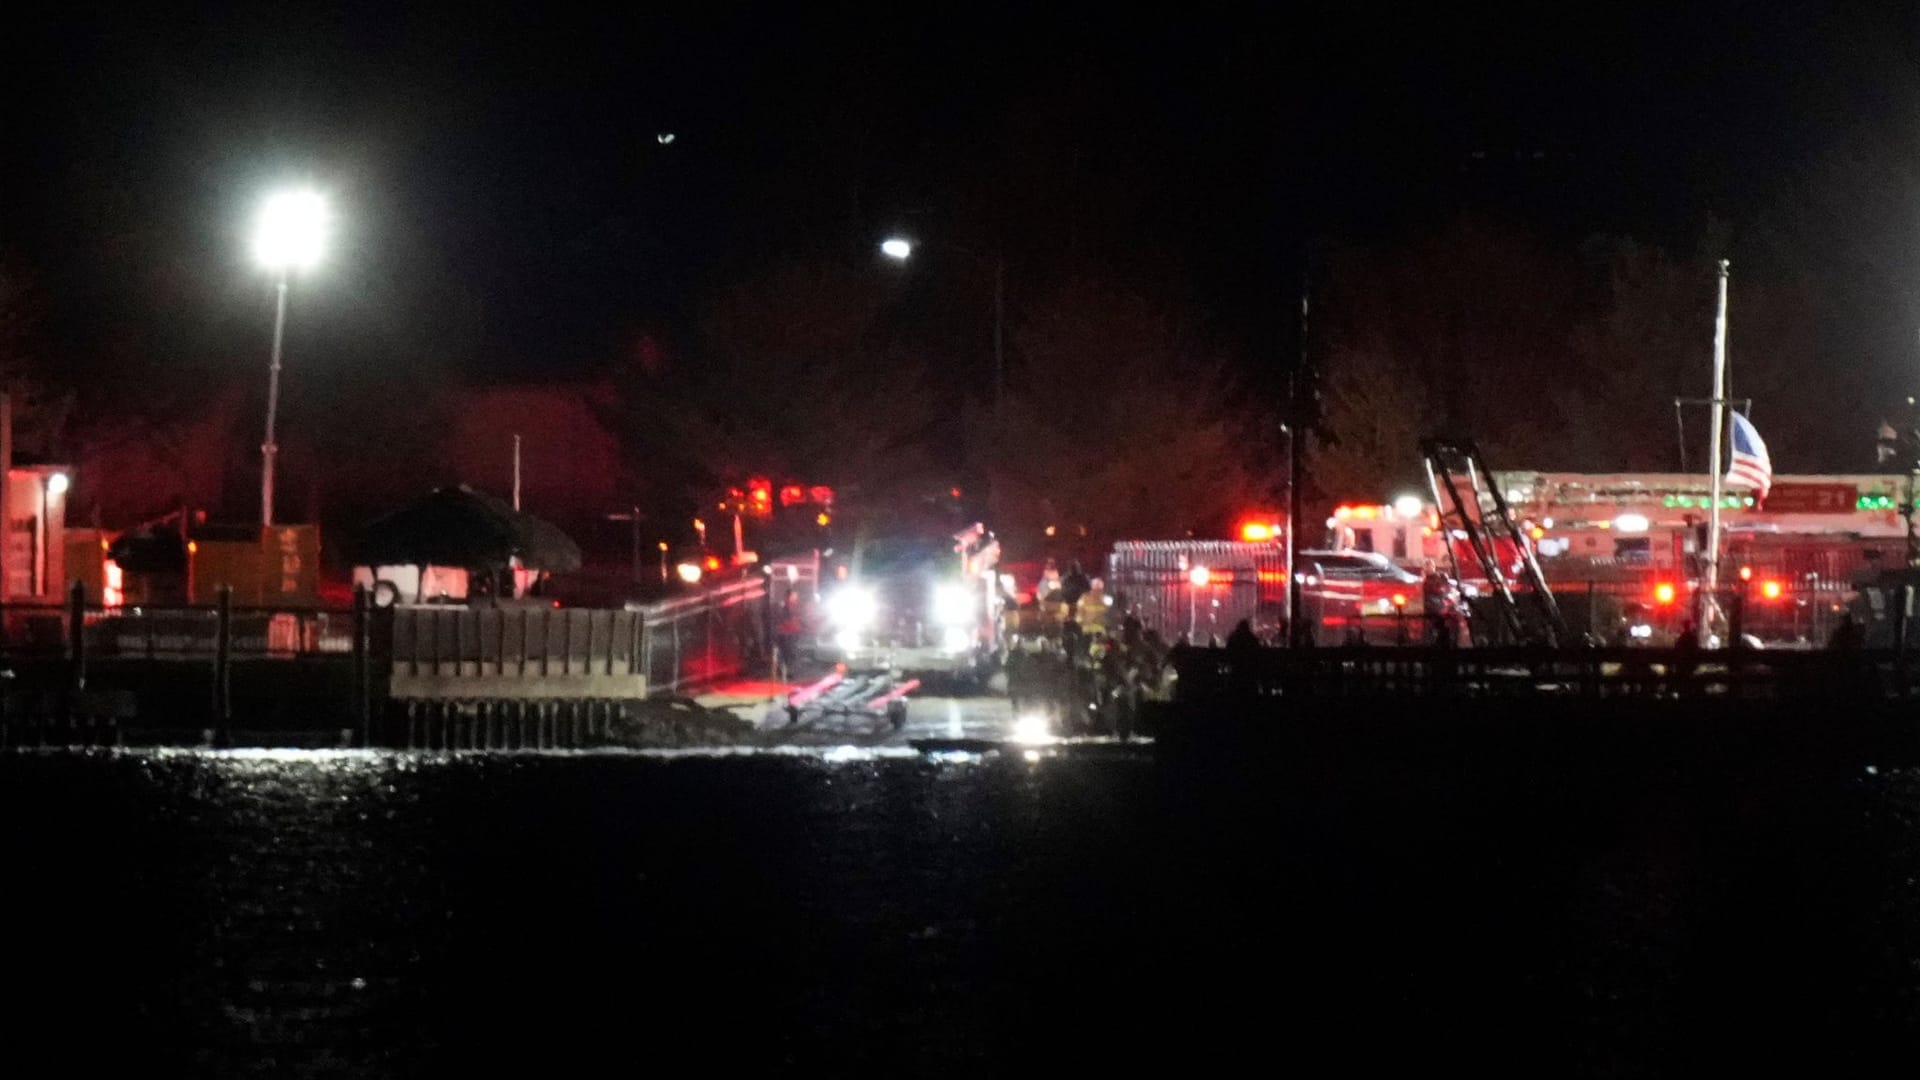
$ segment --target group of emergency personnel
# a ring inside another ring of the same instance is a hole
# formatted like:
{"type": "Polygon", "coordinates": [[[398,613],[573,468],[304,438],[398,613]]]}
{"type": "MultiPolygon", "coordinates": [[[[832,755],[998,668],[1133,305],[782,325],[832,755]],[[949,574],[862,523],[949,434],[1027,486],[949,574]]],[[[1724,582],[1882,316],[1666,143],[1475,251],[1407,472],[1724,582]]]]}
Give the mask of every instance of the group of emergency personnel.
{"type": "MultiPolygon", "coordinates": [[[[1060,734],[1131,734],[1142,701],[1165,700],[1171,695],[1174,665],[1169,661],[1174,652],[1191,644],[1221,645],[1218,640],[1190,644],[1183,636],[1170,644],[1114,603],[1100,579],[1089,577],[1076,561],[1063,570],[1049,558],[1030,604],[1008,607],[1006,678],[1015,715],[1045,711],[1060,734]]],[[[1457,646],[1466,632],[1466,614],[1457,585],[1429,561],[1421,580],[1421,637],[1431,644],[1446,647],[1457,646]]],[[[1225,642],[1229,649],[1263,644],[1248,621],[1243,620],[1225,642]]]]}
{"type": "Polygon", "coordinates": [[[1077,561],[1063,572],[1051,558],[1043,571],[1034,599],[1025,607],[1010,610],[1006,678],[1014,713],[1045,712],[1059,734],[1105,734],[1128,738],[1136,727],[1140,701],[1162,699],[1168,694],[1172,670],[1167,643],[1130,613],[1112,626],[1113,600],[1101,579],[1088,576],[1077,561]]]}

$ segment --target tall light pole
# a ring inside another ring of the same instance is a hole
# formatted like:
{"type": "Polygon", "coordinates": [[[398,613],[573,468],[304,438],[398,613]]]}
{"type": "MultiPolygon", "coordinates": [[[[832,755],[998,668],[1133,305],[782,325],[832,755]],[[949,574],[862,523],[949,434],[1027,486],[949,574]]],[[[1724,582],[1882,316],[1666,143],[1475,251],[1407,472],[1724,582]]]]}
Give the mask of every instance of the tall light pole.
{"type": "MultiPolygon", "coordinates": [[[[632,581],[637,585],[642,577],[642,553],[641,522],[645,519],[639,507],[635,506],[627,513],[610,513],[606,515],[609,521],[625,521],[630,524],[632,551],[632,581]]],[[[666,567],[665,562],[665,543],[661,545],[661,564],[662,580],[665,580],[666,567]]]]}
{"type": "Polygon", "coordinates": [[[277,408],[289,277],[293,271],[311,267],[321,256],[328,228],[328,209],[322,196],[308,189],[273,194],[261,207],[254,236],[254,253],[260,264],[276,274],[276,308],[270,365],[264,441],[262,445],[261,520],[264,528],[273,524],[277,408]]]}
{"type": "MultiPolygon", "coordinates": [[[[997,252],[990,258],[970,249],[944,242],[937,246],[955,252],[973,260],[980,265],[990,265],[993,277],[994,364],[993,385],[993,401],[997,414],[1004,392],[1004,321],[1005,265],[1003,256],[997,252]]],[[[880,246],[881,252],[890,258],[903,262],[911,258],[914,246],[912,241],[904,237],[888,237],[880,246]]]]}

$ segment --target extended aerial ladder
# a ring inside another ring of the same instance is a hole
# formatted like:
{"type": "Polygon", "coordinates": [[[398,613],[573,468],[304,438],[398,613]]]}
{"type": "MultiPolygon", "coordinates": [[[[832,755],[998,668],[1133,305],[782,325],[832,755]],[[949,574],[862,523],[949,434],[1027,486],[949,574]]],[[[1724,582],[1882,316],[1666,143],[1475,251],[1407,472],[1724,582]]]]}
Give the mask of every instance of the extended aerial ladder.
{"type": "Polygon", "coordinates": [[[1460,556],[1454,540],[1464,538],[1491,587],[1494,603],[1503,623],[1516,642],[1555,646],[1570,642],[1570,636],[1562,614],[1518,523],[1513,519],[1504,494],[1498,489],[1476,445],[1470,440],[1423,438],[1421,448],[1429,483],[1456,583],[1461,580],[1460,556]],[[1502,560],[1496,542],[1507,539],[1519,555],[1520,571],[1531,603],[1524,609],[1515,592],[1516,579],[1502,560]]]}

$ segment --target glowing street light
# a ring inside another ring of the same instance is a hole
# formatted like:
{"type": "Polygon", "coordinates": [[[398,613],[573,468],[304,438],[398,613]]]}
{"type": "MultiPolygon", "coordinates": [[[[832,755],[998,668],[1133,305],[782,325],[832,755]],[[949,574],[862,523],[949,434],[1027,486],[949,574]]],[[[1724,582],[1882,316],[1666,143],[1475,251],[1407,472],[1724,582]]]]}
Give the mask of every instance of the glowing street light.
{"type": "Polygon", "coordinates": [[[1197,637],[1197,599],[1199,590],[1208,586],[1211,580],[1210,569],[1204,565],[1195,565],[1189,570],[1188,579],[1191,586],[1188,590],[1189,602],[1189,628],[1187,639],[1190,643],[1197,637]]]}
{"type": "MultiPolygon", "coordinates": [[[[991,260],[993,274],[994,308],[994,401],[997,410],[1003,393],[1004,373],[1004,319],[1005,267],[1004,258],[997,254],[991,260]]],[[[904,262],[913,255],[915,244],[901,235],[885,238],[880,245],[880,251],[889,258],[904,262]]],[[[976,252],[953,244],[943,242],[937,245],[940,249],[953,251],[982,263],[989,261],[976,252]]]]}
{"type": "Polygon", "coordinates": [[[276,275],[276,308],[270,368],[261,483],[263,528],[273,525],[274,480],[277,445],[275,438],[279,385],[289,274],[313,267],[322,255],[330,224],[330,215],[324,198],[310,189],[277,193],[266,200],[257,218],[253,244],[256,261],[276,275]]]}
{"type": "Polygon", "coordinates": [[[49,545],[51,537],[50,525],[53,502],[62,499],[69,486],[69,478],[65,472],[55,472],[44,475],[41,488],[41,510],[36,523],[34,573],[34,591],[36,595],[51,595],[48,579],[49,567],[49,545]]]}

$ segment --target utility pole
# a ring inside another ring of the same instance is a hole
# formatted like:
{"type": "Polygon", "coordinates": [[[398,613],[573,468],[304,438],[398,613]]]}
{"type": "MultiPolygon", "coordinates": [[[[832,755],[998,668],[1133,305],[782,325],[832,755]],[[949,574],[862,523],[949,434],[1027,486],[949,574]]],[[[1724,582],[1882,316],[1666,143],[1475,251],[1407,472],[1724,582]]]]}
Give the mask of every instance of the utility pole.
{"type": "Polygon", "coordinates": [[[1876,437],[1876,459],[1878,464],[1896,463],[1904,483],[1893,485],[1896,489],[1905,487],[1898,511],[1905,523],[1906,541],[1906,565],[1910,568],[1920,568],[1920,534],[1916,534],[1915,501],[1920,473],[1920,405],[1912,395],[1905,400],[1906,412],[1898,428],[1883,419],[1876,437]]]}
{"type": "MultiPolygon", "coordinates": [[[[628,513],[611,513],[606,515],[608,521],[627,521],[631,527],[632,559],[631,573],[633,583],[639,583],[643,574],[641,523],[644,517],[639,507],[634,505],[628,513]]],[[[665,546],[664,542],[661,546],[662,572],[662,580],[665,580],[665,546]]]]}
{"type": "MultiPolygon", "coordinates": [[[[13,461],[12,411],[10,396],[4,392],[0,392],[0,508],[8,505],[8,484],[13,461]]],[[[6,588],[10,571],[3,555],[0,555],[0,604],[12,593],[6,588]]],[[[0,636],[4,636],[4,626],[0,624],[0,636]]]]}
{"type": "Polygon", "coordinates": [[[1705,645],[1712,633],[1710,625],[1718,614],[1717,589],[1721,539],[1722,495],[1724,483],[1722,449],[1726,408],[1726,356],[1729,261],[1722,258],[1718,263],[1718,298],[1713,349],[1713,391],[1711,399],[1709,459],[1711,500],[1707,549],[1704,554],[1704,602],[1696,630],[1701,644],[1705,645]]]}
{"type": "Polygon", "coordinates": [[[1285,615],[1289,647],[1300,647],[1312,641],[1312,635],[1304,631],[1304,608],[1301,576],[1296,568],[1303,475],[1302,460],[1306,442],[1306,426],[1310,422],[1311,410],[1304,400],[1312,394],[1312,381],[1309,366],[1308,336],[1310,305],[1310,282],[1304,271],[1301,280],[1297,357],[1288,379],[1289,416],[1287,426],[1288,500],[1285,559],[1288,577],[1285,615]]]}
{"type": "Polygon", "coordinates": [[[1907,398],[1907,428],[1900,433],[1906,435],[1901,442],[1901,473],[1907,474],[1907,494],[1901,498],[1901,521],[1907,522],[1907,569],[1920,569],[1920,536],[1914,530],[1914,473],[1920,473],[1920,409],[1916,409],[1913,398],[1907,398]]]}
{"type": "Polygon", "coordinates": [[[286,272],[282,269],[276,285],[276,310],[271,350],[264,440],[262,446],[263,462],[261,480],[261,515],[263,528],[270,528],[273,523],[276,460],[277,456],[276,426],[284,330],[287,309],[288,281],[286,272]]]}

